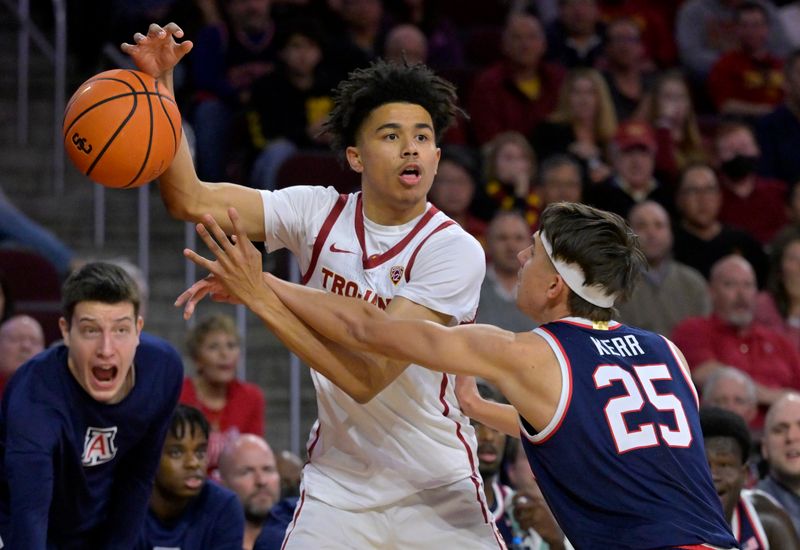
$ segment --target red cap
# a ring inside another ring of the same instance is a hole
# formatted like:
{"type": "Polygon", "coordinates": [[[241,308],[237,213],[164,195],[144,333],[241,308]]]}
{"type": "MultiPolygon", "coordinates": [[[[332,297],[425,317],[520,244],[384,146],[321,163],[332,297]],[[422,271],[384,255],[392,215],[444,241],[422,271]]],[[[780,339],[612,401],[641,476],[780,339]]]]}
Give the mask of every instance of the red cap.
{"type": "Polygon", "coordinates": [[[616,146],[622,151],[638,147],[643,147],[654,153],[657,148],[655,133],[650,125],[644,122],[631,120],[624,122],[618,127],[613,140],[616,146]]]}

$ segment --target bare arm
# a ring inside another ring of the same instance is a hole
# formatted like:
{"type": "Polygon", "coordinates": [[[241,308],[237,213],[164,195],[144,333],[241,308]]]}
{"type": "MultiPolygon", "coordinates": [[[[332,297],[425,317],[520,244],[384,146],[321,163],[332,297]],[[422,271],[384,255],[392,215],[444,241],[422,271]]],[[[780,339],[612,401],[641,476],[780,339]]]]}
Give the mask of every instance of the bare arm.
{"type": "MultiPolygon", "coordinates": [[[[236,210],[230,211],[230,222],[235,232],[235,244],[231,244],[220,227],[209,215],[203,220],[213,233],[213,238],[206,226],[198,225],[197,230],[202,239],[219,260],[215,262],[201,257],[191,250],[185,250],[185,256],[210,271],[215,277],[198,282],[178,298],[175,305],[185,305],[185,317],[191,316],[197,302],[210,293],[218,294],[217,300],[246,304],[283,343],[311,367],[326,377],[357,401],[367,402],[398,377],[408,365],[408,361],[391,360],[379,354],[354,351],[321,335],[285,307],[265,281],[265,275],[261,271],[261,255],[252,245],[243,231],[236,210]]],[[[394,317],[424,319],[438,323],[448,322],[449,318],[402,298],[395,298],[387,308],[388,314],[394,317]]]]}
{"type": "Polygon", "coordinates": [[[510,405],[487,400],[481,397],[478,391],[475,378],[471,376],[458,375],[455,381],[455,393],[462,411],[469,417],[487,426],[513,437],[520,438],[519,414],[516,409],[510,405]]]}
{"type": "MultiPolygon", "coordinates": [[[[232,183],[210,183],[199,180],[194,167],[187,140],[184,132],[179,149],[171,165],[159,179],[161,196],[171,216],[181,220],[199,222],[203,214],[209,213],[221,222],[226,233],[231,234],[233,230],[226,213],[229,207],[235,207],[241,214],[245,230],[257,240],[264,241],[265,233],[261,195],[257,190],[232,183]]],[[[174,39],[183,37],[183,31],[174,22],[162,27],[151,23],[146,36],[138,32],[134,36],[134,44],[122,43],[121,50],[131,56],[138,68],[158,79],[174,94],[173,75],[174,66],[193,48],[190,40],[177,43],[174,39]]]]}

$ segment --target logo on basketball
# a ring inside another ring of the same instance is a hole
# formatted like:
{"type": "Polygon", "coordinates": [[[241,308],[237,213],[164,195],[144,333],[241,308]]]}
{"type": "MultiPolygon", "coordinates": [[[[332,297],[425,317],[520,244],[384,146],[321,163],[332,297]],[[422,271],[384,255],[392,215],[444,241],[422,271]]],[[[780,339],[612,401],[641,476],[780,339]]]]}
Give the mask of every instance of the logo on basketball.
{"type": "Polygon", "coordinates": [[[91,153],[93,148],[91,144],[88,145],[88,150],[86,147],[86,138],[82,137],[76,132],[72,137],[72,141],[76,146],[77,149],[87,154],[91,153]]]}
{"type": "Polygon", "coordinates": [[[393,266],[390,270],[390,278],[394,285],[397,285],[400,281],[404,272],[404,266],[393,266]]]}
{"type": "Polygon", "coordinates": [[[114,440],[117,433],[117,426],[107,428],[102,428],[88,427],[85,438],[82,459],[82,466],[94,466],[108,462],[114,458],[117,450],[114,440]]]}

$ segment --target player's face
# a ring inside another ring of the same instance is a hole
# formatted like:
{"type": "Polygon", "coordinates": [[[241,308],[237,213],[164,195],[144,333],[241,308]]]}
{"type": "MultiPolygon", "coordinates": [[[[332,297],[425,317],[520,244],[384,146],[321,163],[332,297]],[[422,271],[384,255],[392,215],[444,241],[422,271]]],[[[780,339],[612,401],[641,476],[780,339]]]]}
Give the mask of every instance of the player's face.
{"type": "Polygon", "coordinates": [[[240,352],[240,346],[237,337],[224,331],[213,331],[206,335],[198,349],[196,360],[197,372],[206,380],[213,384],[226,384],[232,381],[236,376],[236,370],[240,352]]]}
{"type": "Polygon", "coordinates": [[[521,251],[518,255],[518,259],[521,266],[518,277],[519,278],[517,300],[517,305],[519,309],[538,323],[543,323],[550,320],[543,317],[548,304],[547,295],[547,289],[556,272],[543,247],[538,232],[535,232],[533,245],[521,251]]]}
{"type": "Polygon", "coordinates": [[[766,426],[762,442],[762,453],[769,464],[771,472],[780,480],[795,484],[800,481],[800,401],[793,399],[783,401],[774,409],[770,411],[769,422],[766,426]]]}
{"type": "Polygon", "coordinates": [[[733,511],[746,478],[746,464],[742,464],[740,448],[736,440],[730,437],[710,437],[705,440],[705,450],[714,485],[727,518],[731,519],[733,511]]]}
{"type": "Polygon", "coordinates": [[[506,435],[492,428],[473,420],[477,442],[477,453],[479,461],[479,470],[483,478],[491,477],[498,473],[503,459],[506,440],[506,435]]]}
{"type": "Polygon", "coordinates": [[[96,302],[79,302],[75,307],[69,325],[63,317],[58,321],[64,342],[69,349],[68,366],[79,385],[96,401],[110,404],[119,402],[127,395],[133,385],[131,370],[143,322],[142,317],[136,318],[133,304],[126,302],[111,304],[96,302]]]}
{"type": "Polygon", "coordinates": [[[393,225],[404,223],[423,213],[426,206],[426,198],[436,173],[441,152],[436,145],[433,124],[430,114],[420,105],[405,103],[388,103],[374,109],[360,126],[356,141],[356,146],[347,148],[347,158],[352,169],[362,174],[362,187],[365,215],[378,224],[393,225]]]}
{"type": "Polygon", "coordinates": [[[257,445],[243,444],[238,451],[231,469],[231,475],[225,480],[227,486],[237,494],[244,508],[247,518],[265,518],[271,508],[279,498],[280,492],[280,480],[274,455],[271,451],[257,445]]]}
{"type": "Polygon", "coordinates": [[[190,426],[185,425],[183,437],[177,439],[171,432],[166,437],[155,481],[156,488],[163,496],[181,499],[193,498],[199,494],[205,482],[208,463],[207,453],[208,441],[206,437],[199,428],[195,427],[193,434],[190,426]]]}

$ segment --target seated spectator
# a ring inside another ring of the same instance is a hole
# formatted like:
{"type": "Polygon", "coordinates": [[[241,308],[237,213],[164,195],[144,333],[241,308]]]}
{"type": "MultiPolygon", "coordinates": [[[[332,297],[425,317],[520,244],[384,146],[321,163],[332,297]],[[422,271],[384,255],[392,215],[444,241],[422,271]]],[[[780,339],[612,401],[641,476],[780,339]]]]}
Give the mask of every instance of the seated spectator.
{"type": "Polygon", "coordinates": [[[487,219],[491,219],[497,211],[506,211],[515,210],[521,212],[532,229],[538,224],[538,217],[541,210],[540,200],[535,189],[537,170],[536,156],[532,147],[522,134],[515,132],[504,132],[497,135],[483,147],[483,161],[485,186],[477,205],[479,214],[487,219]]]}
{"type": "Polygon", "coordinates": [[[557,202],[582,202],[583,191],[580,166],[571,156],[561,154],[552,156],[544,160],[540,169],[537,190],[540,200],[540,212],[548,205],[557,202]]]}
{"type": "Polygon", "coordinates": [[[769,16],[766,7],[759,2],[745,1],[736,6],[736,46],[731,50],[723,54],[713,65],[707,81],[708,91],[718,112],[722,114],[747,118],[754,118],[768,113],[782,100],[783,86],[782,59],[769,53],[768,43],[770,31],[769,16]]]}
{"type": "Polygon", "coordinates": [[[746,231],[763,244],[769,243],[778,231],[785,226],[787,220],[786,215],[787,189],[784,182],[768,179],[756,174],[760,152],[752,130],[746,125],[739,123],[725,123],[718,128],[715,138],[715,147],[721,175],[722,204],[719,217],[721,221],[746,231]]]}
{"type": "Polygon", "coordinates": [[[280,498],[283,499],[290,497],[298,497],[300,493],[299,489],[300,487],[304,462],[299,456],[287,450],[284,450],[276,455],[276,463],[281,482],[280,487],[280,498]]]}
{"type": "Polygon", "coordinates": [[[618,306],[620,322],[669,336],[676,324],[689,317],[707,315],[710,311],[710,301],[705,279],[694,269],[674,260],[672,256],[673,239],[669,215],[661,205],[653,201],[644,201],[631,208],[628,220],[631,228],[639,237],[640,246],[648,262],[648,267],[627,301],[618,306]]]}
{"type": "Polygon", "coordinates": [[[712,407],[700,409],[700,422],[709,466],[714,484],[720,499],[725,516],[742,548],[779,548],[788,550],[800,548],[800,540],[787,513],[775,499],[763,491],[745,489],[751,445],[751,437],[744,420],[736,414],[726,410],[712,407]]]}
{"type": "Polygon", "coordinates": [[[690,163],[706,161],[708,156],[700,131],[688,84],[679,70],[667,70],[659,75],[652,89],[643,102],[638,116],[652,125],[656,132],[657,150],[655,172],[668,184],[674,187],[682,170],[690,163]]]}
{"type": "MultiPolygon", "coordinates": [[[[678,12],[676,23],[676,36],[681,64],[692,72],[693,78],[705,79],[716,61],[726,52],[737,46],[736,17],[739,0],[686,0],[678,12]]],[[[780,57],[786,54],[788,42],[778,19],[775,7],[770,2],[764,2],[768,15],[769,34],[768,47],[771,54],[780,57]]]]}
{"type": "Polygon", "coordinates": [[[590,187],[587,191],[587,202],[596,207],[613,212],[623,217],[627,217],[631,208],[636,204],[649,199],[657,202],[670,211],[672,210],[672,199],[670,190],[658,183],[654,176],[656,142],[653,130],[648,124],[640,121],[629,121],[619,126],[612,143],[611,156],[613,167],[613,175],[603,183],[590,187]]]}
{"type": "Polygon", "coordinates": [[[632,18],[618,18],[607,23],[603,63],[605,76],[618,121],[623,122],[632,117],[653,83],[653,72],[649,70],[639,25],[632,18]]]}
{"type": "Polygon", "coordinates": [[[325,64],[323,45],[324,41],[323,31],[312,21],[305,20],[289,23],[279,31],[275,40],[278,62],[274,71],[253,83],[253,95],[250,104],[253,117],[249,126],[253,147],[259,151],[251,169],[250,185],[256,188],[274,190],[278,170],[282,163],[299,149],[314,149],[327,148],[327,137],[323,130],[323,124],[332,107],[331,90],[333,86],[332,77],[325,64]]]}
{"type": "Polygon", "coordinates": [[[332,38],[331,60],[336,63],[337,81],[345,76],[355,69],[365,67],[380,57],[390,23],[384,9],[383,0],[342,0],[338,5],[339,20],[333,28],[338,31],[332,38]]]}
{"type": "Polygon", "coordinates": [[[635,22],[639,28],[643,43],[646,57],[656,66],[662,68],[672,67],[678,65],[677,50],[675,42],[674,22],[679,3],[667,2],[653,2],[649,0],[599,0],[603,20],[607,22],[606,33],[606,38],[608,42],[608,25],[617,20],[627,19],[635,22]]]}
{"type": "Polygon", "coordinates": [[[198,409],[179,404],[172,417],[169,431],[165,440],[139,548],[143,550],[167,548],[179,548],[183,550],[242,550],[244,523],[242,506],[234,493],[206,480],[209,424],[198,409]]]}
{"type": "Polygon", "coordinates": [[[547,46],[544,32],[537,18],[529,14],[513,13],[508,19],[503,32],[502,45],[505,59],[480,72],[474,80],[468,110],[471,115],[471,125],[478,144],[483,145],[501,132],[514,130],[525,136],[531,136],[536,125],[546,118],[555,108],[559,88],[563,79],[563,69],[541,60],[547,46]]]}
{"type": "Polygon", "coordinates": [[[58,320],[64,342],[32,358],[7,384],[0,406],[0,487],[0,537],[6,546],[13,549],[74,548],[132,548],[140,535],[169,420],[178,400],[183,367],[177,352],[166,342],[142,333],[143,319],[138,316],[138,293],[135,282],[121,269],[108,263],[88,263],[68,277],[62,289],[63,316],[58,320]]]}
{"type": "Polygon", "coordinates": [[[487,223],[472,214],[470,210],[475,196],[479,171],[477,167],[477,159],[468,149],[458,146],[451,145],[443,148],[437,172],[432,186],[429,193],[429,200],[451,218],[460,224],[463,228],[484,245],[487,227],[487,223]]]}
{"type": "Polygon", "coordinates": [[[679,180],[676,196],[676,204],[681,220],[674,228],[674,255],[675,259],[696,269],[708,279],[713,264],[724,256],[735,253],[740,254],[754,267],[760,289],[765,284],[767,269],[767,258],[759,242],[744,231],[725,225],[719,221],[719,213],[721,206],[721,191],[716,175],[711,167],[701,162],[688,165],[679,180]]]}
{"type": "Polygon", "coordinates": [[[438,72],[439,71],[462,68],[465,64],[464,51],[459,34],[459,30],[444,12],[441,2],[433,0],[400,0],[394,10],[395,19],[399,22],[413,25],[425,34],[427,45],[427,65],[438,72]]]}
{"type": "Polygon", "coordinates": [[[269,0],[256,0],[248,3],[238,0],[224,0],[222,4],[225,20],[210,24],[199,31],[191,58],[192,79],[197,91],[193,119],[193,127],[196,138],[196,160],[198,176],[202,179],[210,181],[223,181],[227,179],[226,174],[234,115],[241,114],[252,93],[252,87],[256,80],[271,72],[275,67],[276,53],[274,42],[275,24],[271,17],[269,0]]]}
{"type": "Polygon", "coordinates": [[[794,343],[800,351],[800,226],[791,226],[777,236],[770,249],[770,266],[766,289],[759,294],[757,302],[756,315],[756,320],[776,331],[781,332],[794,343]]]}
{"type": "Polygon", "coordinates": [[[701,400],[702,405],[721,408],[737,414],[749,425],[755,418],[757,414],[757,392],[755,384],[748,374],[734,367],[721,366],[710,374],[702,387],[701,400]]]}
{"type": "MultiPolygon", "coordinates": [[[[502,483],[499,476],[504,459],[507,435],[476,420],[471,418],[471,424],[474,429],[477,442],[477,451],[479,472],[483,482],[483,489],[486,505],[493,516],[496,527],[507,544],[511,544],[513,536],[509,524],[504,520],[513,492],[510,487],[502,483]]],[[[482,381],[477,383],[478,390],[482,398],[498,403],[505,402],[501,394],[492,386],[482,381]]]]}
{"type": "Polygon", "coordinates": [[[275,458],[271,448],[262,437],[249,434],[245,434],[227,443],[220,457],[219,470],[221,481],[224,485],[236,493],[244,509],[245,522],[243,547],[247,550],[272,550],[281,548],[287,526],[291,521],[298,499],[293,496],[279,501],[280,481],[275,458]]]}
{"type": "Polygon", "coordinates": [[[427,39],[420,29],[411,24],[401,24],[394,27],[388,32],[384,48],[384,59],[393,63],[423,64],[427,64],[428,50],[427,39]]]}
{"type": "Polygon", "coordinates": [[[611,171],[607,163],[606,151],[617,130],[617,120],[606,82],[598,72],[593,69],[582,68],[571,71],[561,87],[557,109],[548,119],[537,126],[532,137],[534,148],[541,159],[557,154],[568,153],[581,163],[585,182],[590,185],[602,182],[610,177],[611,171]]]}
{"type": "Polygon", "coordinates": [[[22,246],[32,249],[53,264],[61,277],[65,278],[76,265],[75,252],[52,233],[30,218],[15,206],[0,188],[0,244],[22,246]]]}
{"type": "Polygon", "coordinates": [[[505,454],[505,473],[514,492],[506,509],[506,513],[503,521],[509,526],[512,534],[512,541],[507,550],[547,549],[552,550],[573,550],[572,546],[565,537],[544,498],[528,463],[524,450],[518,438],[508,438],[505,454]]]}
{"type": "Polygon", "coordinates": [[[761,154],[758,171],[761,175],[794,184],[800,179],[800,157],[797,153],[800,148],[800,50],[796,50],[788,58],[784,66],[784,102],[770,113],[756,121],[755,128],[761,154]]]}
{"type": "Polygon", "coordinates": [[[712,269],[709,287],[711,296],[712,311],[710,316],[689,318],[675,327],[671,338],[684,354],[692,373],[692,377],[698,387],[702,387],[713,371],[723,366],[732,366],[749,374],[756,383],[759,413],[753,424],[756,430],[763,424],[763,414],[768,406],[774,402],[788,389],[800,389],[800,354],[791,342],[782,335],[754,322],[756,287],[755,276],[751,266],[743,257],[731,255],[719,260],[712,269]]]}
{"type": "Polygon", "coordinates": [[[265,402],[262,390],[258,386],[237,379],[237,365],[241,351],[239,336],[232,318],[226,315],[214,315],[201,320],[190,332],[187,339],[187,350],[195,365],[195,375],[184,379],[180,402],[198,408],[209,421],[211,428],[209,439],[208,458],[209,472],[217,466],[220,453],[225,443],[225,439],[243,433],[262,435],[264,431],[265,402]]]}
{"type": "Polygon", "coordinates": [[[476,322],[490,324],[515,332],[521,332],[535,328],[533,322],[516,307],[519,265],[518,254],[532,244],[530,228],[522,216],[516,211],[502,211],[497,213],[489,225],[486,242],[488,259],[485,277],[481,287],[479,306],[476,322]]]}
{"type": "Polygon", "coordinates": [[[558,18],[548,26],[547,33],[548,48],[546,58],[551,61],[567,68],[584,67],[593,67],[602,52],[604,31],[600,18],[600,14],[596,0],[561,0],[558,4],[558,18]]]}
{"type": "Polygon", "coordinates": [[[20,366],[44,349],[44,334],[41,326],[37,320],[27,315],[18,315],[0,323],[0,397],[7,382],[20,366]]]}
{"type": "Polygon", "coordinates": [[[783,396],[770,407],[765,420],[761,452],[768,466],[768,475],[756,486],[777,500],[789,514],[797,532],[800,532],[800,466],[797,459],[798,438],[800,433],[800,394],[790,393],[783,396]]]}

